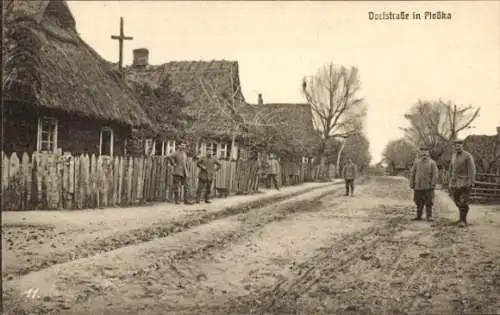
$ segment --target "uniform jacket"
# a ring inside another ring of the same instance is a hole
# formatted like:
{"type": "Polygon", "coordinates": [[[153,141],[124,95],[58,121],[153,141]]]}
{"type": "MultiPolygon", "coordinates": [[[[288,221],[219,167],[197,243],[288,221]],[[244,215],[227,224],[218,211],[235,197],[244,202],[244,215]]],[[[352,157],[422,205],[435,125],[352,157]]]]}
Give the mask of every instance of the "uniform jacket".
{"type": "Polygon", "coordinates": [[[218,168],[220,168],[220,163],[212,157],[205,157],[207,156],[200,158],[197,163],[197,166],[200,168],[199,177],[200,180],[207,181],[213,180],[215,173],[218,168]]]}
{"type": "Polygon", "coordinates": [[[350,164],[344,165],[343,174],[344,179],[351,180],[356,178],[357,174],[357,168],[355,164],[354,163],[350,164]]]}
{"type": "Polygon", "coordinates": [[[450,164],[450,187],[456,188],[460,187],[464,187],[473,186],[475,181],[476,171],[475,163],[473,157],[468,151],[462,150],[462,152],[457,152],[453,155],[452,160],[450,164]]]}
{"type": "Polygon", "coordinates": [[[185,151],[176,151],[169,155],[168,156],[169,160],[170,160],[174,167],[173,170],[173,175],[185,177],[188,173],[187,168],[187,155],[185,151]]]}
{"type": "Polygon", "coordinates": [[[415,190],[423,190],[434,189],[436,185],[438,176],[438,170],[436,162],[429,157],[421,157],[416,160],[411,170],[410,179],[410,187],[415,190]]]}
{"type": "Polygon", "coordinates": [[[279,169],[280,166],[278,161],[275,159],[270,159],[272,160],[268,160],[267,163],[266,168],[267,174],[271,175],[275,175],[278,173],[279,169]]]}

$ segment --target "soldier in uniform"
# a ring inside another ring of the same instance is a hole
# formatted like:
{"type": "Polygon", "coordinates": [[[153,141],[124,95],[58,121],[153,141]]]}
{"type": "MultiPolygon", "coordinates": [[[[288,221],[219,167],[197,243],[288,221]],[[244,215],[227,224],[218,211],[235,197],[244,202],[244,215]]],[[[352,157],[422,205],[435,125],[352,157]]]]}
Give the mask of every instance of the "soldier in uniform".
{"type": "Polygon", "coordinates": [[[184,204],[189,205],[193,203],[189,201],[190,189],[188,181],[187,162],[186,146],[183,142],[179,146],[178,150],[167,156],[168,159],[173,166],[173,180],[174,200],[176,204],[179,204],[179,198],[181,186],[184,187],[184,204]]]}
{"type": "Polygon", "coordinates": [[[417,209],[417,214],[414,220],[421,220],[424,206],[425,206],[427,221],[432,221],[432,211],[435,187],[437,182],[438,170],[436,162],[429,157],[429,150],[425,147],[421,147],[420,150],[419,155],[415,161],[410,174],[410,186],[414,191],[414,199],[417,209]]]}
{"type": "Polygon", "coordinates": [[[277,177],[279,169],[279,163],[274,156],[275,155],[271,155],[266,163],[267,177],[269,184],[273,184],[276,190],[280,189],[278,184],[277,177]]]}
{"type": "Polygon", "coordinates": [[[353,163],[352,159],[349,159],[347,164],[344,167],[343,171],[343,175],[345,182],[346,192],[345,196],[349,196],[349,192],[353,197],[354,193],[354,182],[357,175],[357,168],[355,164],[353,163]]]}
{"type": "Polygon", "coordinates": [[[465,227],[467,224],[467,215],[469,211],[470,194],[475,181],[476,171],[475,163],[472,155],[463,149],[463,140],[458,140],[454,142],[455,148],[455,152],[452,157],[449,173],[450,175],[449,186],[454,201],[459,211],[459,218],[458,222],[460,227],[465,227]]]}
{"type": "Polygon", "coordinates": [[[205,193],[204,198],[205,203],[210,203],[209,198],[215,174],[220,167],[220,163],[215,159],[214,159],[211,150],[205,155],[207,156],[202,157],[198,160],[197,165],[200,169],[199,176],[199,180],[196,198],[196,202],[199,203],[200,199],[203,189],[205,189],[205,193]]]}

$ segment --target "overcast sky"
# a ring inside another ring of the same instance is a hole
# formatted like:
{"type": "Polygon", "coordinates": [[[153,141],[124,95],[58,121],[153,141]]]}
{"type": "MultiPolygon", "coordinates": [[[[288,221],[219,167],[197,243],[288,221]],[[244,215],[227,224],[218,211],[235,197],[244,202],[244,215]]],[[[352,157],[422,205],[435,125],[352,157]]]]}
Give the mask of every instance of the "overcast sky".
{"type": "Polygon", "coordinates": [[[403,136],[398,127],[406,125],[402,114],[419,99],[431,100],[440,98],[462,104],[471,104],[483,107],[472,134],[494,134],[500,123],[500,1],[421,2],[249,2],[87,1],[68,1],[76,21],[78,30],[82,37],[106,59],[112,61],[118,61],[118,42],[110,39],[110,35],[119,33],[119,16],[125,17],[125,34],[134,37],[134,41],[125,41],[124,64],[131,64],[133,48],[148,48],[150,52],[150,63],[155,64],[178,60],[201,60],[222,59],[238,61],[243,92],[248,102],[256,102],[258,92],[262,93],[265,102],[304,102],[300,89],[302,76],[315,73],[318,68],[328,62],[359,67],[363,94],[369,107],[366,132],[371,144],[371,152],[375,162],[379,160],[386,142],[403,136]],[[368,19],[369,11],[380,12],[386,10],[422,13],[422,20],[399,21],[395,20],[375,21],[368,19]],[[452,20],[423,20],[424,11],[452,13],[452,20]]]}

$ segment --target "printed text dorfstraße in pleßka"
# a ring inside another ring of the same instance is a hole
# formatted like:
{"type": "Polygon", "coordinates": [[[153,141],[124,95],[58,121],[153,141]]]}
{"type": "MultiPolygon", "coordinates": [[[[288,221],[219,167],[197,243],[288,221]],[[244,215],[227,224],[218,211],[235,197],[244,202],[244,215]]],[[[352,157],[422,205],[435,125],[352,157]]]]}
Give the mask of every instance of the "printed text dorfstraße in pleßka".
{"type": "Polygon", "coordinates": [[[442,11],[430,12],[431,11],[419,12],[408,12],[404,11],[398,12],[392,12],[388,11],[384,12],[377,12],[369,11],[368,16],[370,20],[416,20],[414,19],[421,20],[444,20],[451,19],[451,13],[447,13],[442,11]]]}

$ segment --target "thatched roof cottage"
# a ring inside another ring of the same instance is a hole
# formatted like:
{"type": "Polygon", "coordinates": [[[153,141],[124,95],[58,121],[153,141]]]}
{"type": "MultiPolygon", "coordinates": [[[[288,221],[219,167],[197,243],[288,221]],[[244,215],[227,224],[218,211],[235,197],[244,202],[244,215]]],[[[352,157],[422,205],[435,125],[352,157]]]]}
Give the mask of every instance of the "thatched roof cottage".
{"type": "Polygon", "coordinates": [[[153,90],[170,89],[169,93],[177,93],[182,96],[186,106],[180,110],[194,121],[183,133],[173,128],[168,128],[169,124],[163,116],[168,113],[170,104],[163,102],[149,114],[163,129],[153,138],[145,142],[145,151],[157,155],[165,155],[175,150],[175,140],[190,138],[196,145],[196,151],[202,152],[208,149],[213,150],[221,158],[236,158],[238,150],[231,136],[243,134],[244,130],[240,123],[240,111],[246,106],[244,97],[240,85],[238,63],[234,61],[219,60],[205,61],[173,61],[158,65],[149,65],[149,51],[143,48],[133,50],[133,64],[125,69],[125,75],[127,83],[136,90],[146,85],[153,90]]]}
{"type": "Polygon", "coordinates": [[[2,66],[4,70],[3,79],[5,150],[21,152],[46,151],[59,151],[77,153],[95,153],[105,155],[119,155],[124,154],[126,140],[134,127],[154,128],[135,93],[125,84],[110,62],[106,61],[78,36],[74,19],[65,1],[3,1],[4,9],[4,29],[2,66]]]}
{"type": "Polygon", "coordinates": [[[283,156],[298,156],[311,157],[313,152],[315,140],[317,136],[313,124],[313,115],[311,105],[306,103],[264,103],[261,93],[259,94],[257,105],[252,105],[253,112],[252,116],[260,116],[264,118],[255,120],[265,121],[267,125],[270,125],[275,132],[273,139],[269,139],[269,144],[268,150],[283,156]]]}

